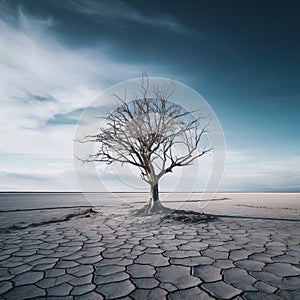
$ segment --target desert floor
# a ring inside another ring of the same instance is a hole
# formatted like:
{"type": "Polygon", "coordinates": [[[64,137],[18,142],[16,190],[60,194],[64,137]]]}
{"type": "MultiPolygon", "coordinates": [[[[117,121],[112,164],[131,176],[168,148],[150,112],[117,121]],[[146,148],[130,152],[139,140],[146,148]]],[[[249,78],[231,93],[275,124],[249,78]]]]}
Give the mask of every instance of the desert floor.
{"type": "Polygon", "coordinates": [[[17,201],[17,195],[2,196],[0,216],[0,298],[9,299],[190,299],[300,299],[300,194],[262,193],[254,194],[230,193],[217,195],[213,201],[198,201],[201,195],[195,194],[191,195],[188,202],[182,202],[187,196],[182,194],[162,196],[165,206],[205,213],[212,217],[208,220],[203,220],[197,215],[188,215],[180,220],[164,219],[160,216],[142,217],[132,217],[129,212],[144,205],[140,194],[117,194],[118,201],[99,202],[95,196],[96,213],[90,209],[91,203],[69,195],[74,201],[65,200],[55,204],[39,202],[36,198],[31,201],[17,201]]]}

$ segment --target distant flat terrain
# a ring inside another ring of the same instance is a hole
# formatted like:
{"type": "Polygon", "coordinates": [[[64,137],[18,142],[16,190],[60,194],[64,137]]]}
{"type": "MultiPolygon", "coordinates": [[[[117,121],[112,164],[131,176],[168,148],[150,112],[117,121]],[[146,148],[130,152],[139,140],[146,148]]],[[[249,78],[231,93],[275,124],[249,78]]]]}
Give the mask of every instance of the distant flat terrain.
{"type": "MultiPolygon", "coordinates": [[[[7,227],[14,224],[36,222],[40,222],[54,218],[61,218],[65,215],[92,207],[97,207],[98,210],[106,214],[127,214],[130,210],[142,207],[148,200],[148,193],[88,193],[84,194],[80,193],[19,193],[0,193],[0,228],[7,227]]],[[[262,217],[288,219],[300,219],[300,193],[219,193],[215,195],[196,193],[161,193],[161,199],[164,205],[176,209],[180,209],[200,211],[211,214],[233,216],[262,217]]]]}

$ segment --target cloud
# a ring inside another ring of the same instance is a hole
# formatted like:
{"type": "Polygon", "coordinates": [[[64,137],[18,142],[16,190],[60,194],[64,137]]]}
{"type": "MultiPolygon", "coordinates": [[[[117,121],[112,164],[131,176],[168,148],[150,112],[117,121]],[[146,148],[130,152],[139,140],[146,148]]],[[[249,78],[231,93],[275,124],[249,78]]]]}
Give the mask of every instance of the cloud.
{"type": "Polygon", "coordinates": [[[42,155],[35,155],[23,153],[0,153],[1,166],[0,173],[0,177],[1,185],[0,190],[9,190],[13,191],[24,190],[30,191],[55,190],[74,190],[72,191],[78,190],[76,179],[74,174],[72,160],[70,159],[59,159],[42,155]]]}
{"type": "Polygon", "coordinates": [[[73,171],[67,172],[54,172],[49,175],[44,171],[21,170],[16,172],[6,172],[0,171],[0,175],[1,183],[0,190],[5,191],[78,191],[78,187],[74,175],[73,171]]]}
{"type": "Polygon", "coordinates": [[[138,23],[143,25],[147,25],[157,27],[173,32],[182,34],[193,35],[199,35],[196,32],[180,23],[175,19],[168,15],[161,15],[157,16],[151,15],[147,15],[134,8],[127,3],[125,3],[122,1],[102,1],[88,0],[84,2],[76,0],[68,1],[69,5],[69,9],[78,13],[86,15],[90,17],[94,17],[94,20],[97,22],[109,21],[111,23],[112,19],[115,23],[123,25],[127,22],[133,22],[138,23]]]}
{"type": "Polygon", "coordinates": [[[63,155],[62,153],[71,155],[72,141],[77,115],[73,115],[76,110],[87,106],[101,91],[112,83],[137,76],[143,68],[130,64],[118,62],[104,54],[102,50],[98,47],[87,49],[70,48],[60,40],[56,39],[57,35],[56,21],[52,17],[42,18],[30,15],[20,7],[15,11],[10,9],[6,2],[1,2],[0,25],[0,92],[0,124],[2,132],[0,151],[7,152],[17,152],[40,153],[49,154],[48,145],[55,145],[59,148],[51,154],[63,155]],[[56,130],[50,129],[56,124],[64,124],[73,127],[56,130]]]}
{"type": "Polygon", "coordinates": [[[50,98],[57,99],[63,108],[66,103],[71,107],[76,107],[80,104],[87,102],[82,96],[90,96],[103,88],[103,82],[108,83],[113,77],[116,81],[123,75],[128,75],[130,68],[126,68],[126,65],[116,63],[101,53],[101,49],[83,50],[70,49],[58,42],[51,33],[52,27],[46,23],[40,23],[36,26],[37,21],[35,17],[29,16],[20,10],[18,16],[19,22],[15,25],[0,19],[0,41],[2,46],[0,50],[1,64],[1,84],[2,98],[7,101],[13,99],[17,101],[30,97],[41,100],[50,98]]]}
{"type": "Polygon", "coordinates": [[[97,95],[113,83],[138,76],[142,67],[117,61],[103,53],[103,49],[98,46],[89,49],[69,47],[64,43],[64,39],[57,39],[59,29],[56,20],[50,16],[43,18],[30,15],[22,8],[15,10],[11,9],[7,2],[1,1],[0,6],[0,117],[1,137],[0,154],[2,154],[1,162],[1,183],[2,189],[17,190],[43,189],[47,190],[68,189],[77,190],[77,185],[73,169],[64,172],[58,165],[44,166],[45,162],[37,163],[42,157],[44,161],[66,159],[72,164],[73,150],[73,140],[77,122],[83,109],[91,103],[97,95]],[[35,180],[39,182],[37,187],[35,180]]]}
{"type": "Polygon", "coordinates": [[[79,108],[75,110],[73,110],[64,114],[54,114],[52,118],[48,120],[46,124],[49,125],[69,125],[71,124],[76,125],[79,121],[79,119],[81,114],[84,110],[83,108],[79,108]]]}
{"type": "MultiPolygon", "coordinates": [[[[1,138],[0,152],[15,154],[20,153],[31,154],[33,157],[24,156],[9,158],[6,154],[1,159],[1,185],[3,189],[73,189],[77,188],[72,166],[73,144],[75,125],[81,113],[101,91],[116,82],[138,76],[143,67],[122,62],[108,55],[103,46],[96,45],[89,48],[68,46],[60,34],[59,22],[51,16],[41,17],[30,15],[22,8],[12,10],[6,1],[0,1],[0,116],[1,138]],[[51,163],[51,159],[58,161],[63,158],[69,160],[68,167],[51,163]],[[39,163],[39,156],[43,157],[44,161],[39,163]],[[38,188],[35,181],[39,182],[38,188]]],[[[224,179],[223,188],[229,190],[300,190],[299,157],[277,157],[267,158],[245,151],[232,151],[228,153],[227,170],[224,179]]],[[[166,15],[147,15],[122,2],[90,1],[81,5],[79,1],[68,1],[68,8],[95,21],[101,20],[110,23],[116,22],[119,26],[131,22],[141,25],[151,26],[177,33],[187,34],[192,32],[177,20],[166,15]]],[[[171,185],[176,176],[164,181],[167,187],[171,185]]],[[[191,177],[185,177],[180,184],[184,185],[191,177]]],[[[110,177],[111,185],[115,186],[116,182],[110,177]]],[[[95,114],[91,108],[90,113],[95,114]]],[[[153,70],[159,67],[153,66],[153,70]]]]}
{"type": "Polygon", "coordinates": [[[227,151],[227,165],[221,190],[240,191],[300,191],[300,173],[299,169],[300,163],[300,156],[292,156],[284,158],[272,157],[267,158],[263,157],[257,153],[251,153],[246,150],[227,151]]]}

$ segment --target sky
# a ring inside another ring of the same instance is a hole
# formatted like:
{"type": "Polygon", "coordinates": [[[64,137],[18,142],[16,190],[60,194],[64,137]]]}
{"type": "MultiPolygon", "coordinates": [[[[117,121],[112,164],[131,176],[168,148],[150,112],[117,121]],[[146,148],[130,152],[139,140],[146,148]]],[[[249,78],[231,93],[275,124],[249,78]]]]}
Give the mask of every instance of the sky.
{"type": "MultiPolygon", "coordinates": [[[[243,1],[234,0],[188,1],[111,1],[81,0],[7,1],[0,0],[0,128],[1,132],[0,155],[0,191],[79,191],[73,164],[73,140],[79,116],[100,93],[114,84],[137,77],[145,70],[149,76],[173,78],[191,87],[203,96],[212,108],[221,123],[226,141],[226,167],[220,191],[300,191],[300,2],[279,0],[243,1]]],[[[119,190],[118,178],[109,177],[110,185],[119,190]]]]}

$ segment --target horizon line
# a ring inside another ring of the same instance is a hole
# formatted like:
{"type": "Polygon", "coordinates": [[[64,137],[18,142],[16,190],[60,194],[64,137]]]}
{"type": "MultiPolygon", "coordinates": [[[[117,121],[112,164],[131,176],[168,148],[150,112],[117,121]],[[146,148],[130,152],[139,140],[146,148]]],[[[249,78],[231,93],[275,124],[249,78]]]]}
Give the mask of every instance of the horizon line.
{"type": "MultiPolygon", "coordinates": [[[[0,194],[5,193],[50,193],[48,194],[53,193],[53,194],[58,193],[83,194],[87,193],[88,194],[96,193],[101,194],[99,193],[106,194],[110,193],[115,194],[122,193],[141,194],[147,194],[150,192],[146,191],[145,192],[141,191],[60,191],[62,190],[56,191],[52,191],[42,190],[38,191],[34,190],[10,190],[6,191],[4,190],[0,190],[0,194]]],[[[212,194],[212,193],[216,194],[221,193],[300,193],[300,190],[290,191],[237,191],[226,191],[223,190],[214,192],[208,191],[192,191],[194,192],[186,191],[160,191],[161,194],[167,193],[182,194],[191,193],[189,194],[207,193],[212,194]]]]}

